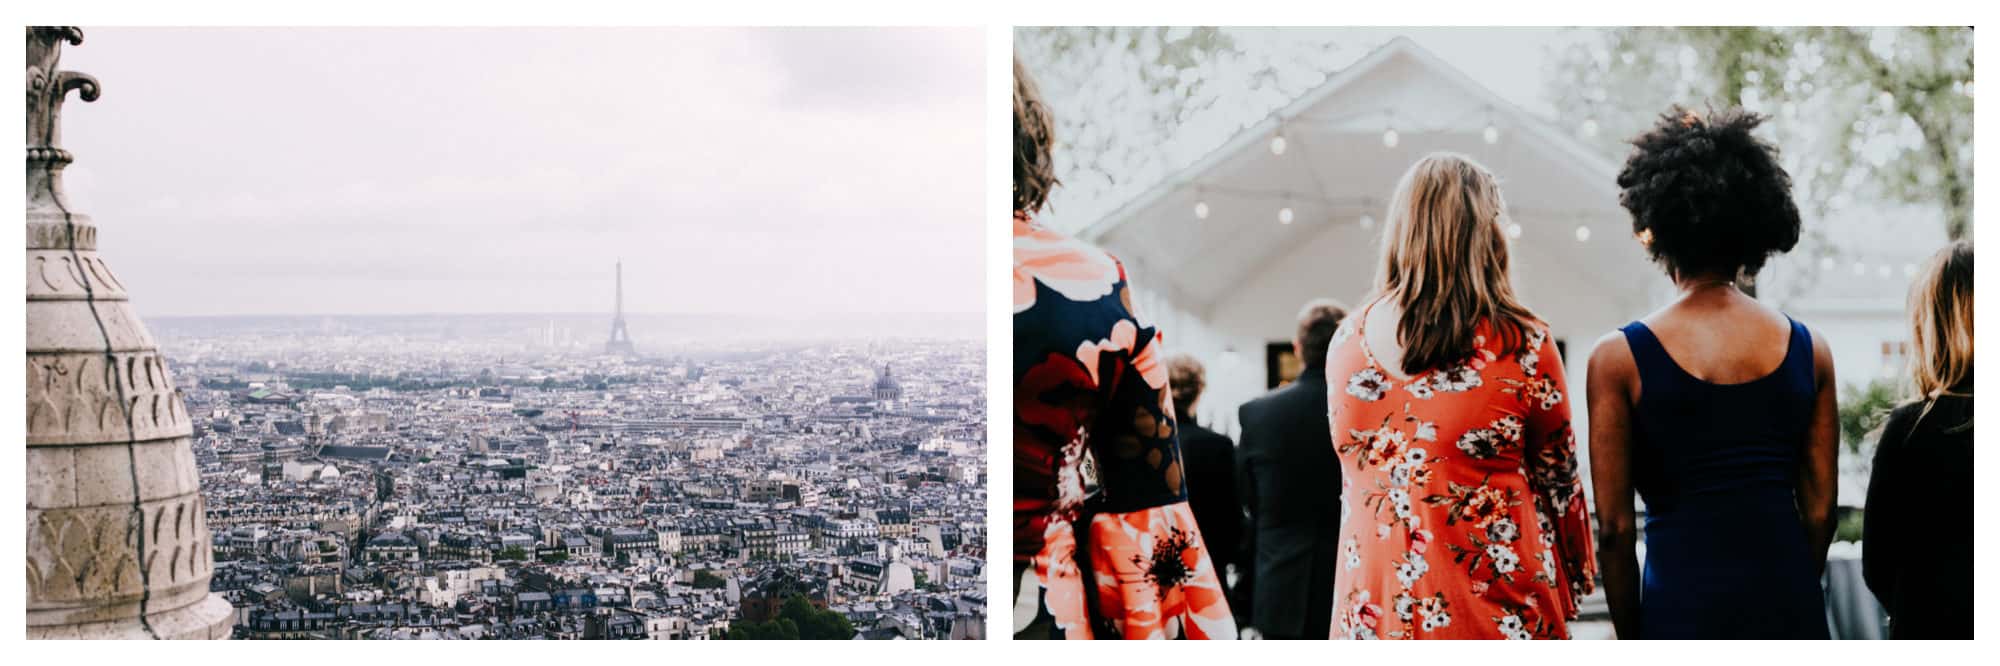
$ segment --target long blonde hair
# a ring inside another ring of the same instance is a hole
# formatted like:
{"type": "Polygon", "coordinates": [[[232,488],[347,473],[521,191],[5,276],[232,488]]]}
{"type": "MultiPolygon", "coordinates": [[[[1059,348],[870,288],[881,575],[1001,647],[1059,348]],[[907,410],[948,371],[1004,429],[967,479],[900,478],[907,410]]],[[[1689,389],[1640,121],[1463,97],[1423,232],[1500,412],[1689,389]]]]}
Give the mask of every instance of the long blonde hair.
{"type": "Polygon", "coordinates": [[[1435,152],[1420,159],[1402,176],[1388,209],[1376,287],[1377,293],[1401,306],[1396,338],[1405,349],[1402,359],[1404,373],[1413,375],[1464,360],[1474,352],[1476,329],[1482,322],[1489,323],[1503,350],[1516,351],[1525,344],[1527,330],[1537,318],[1514,297],[1509,271],[1509,254],[1504,230],[1505,204],[1496,181],[1489,170],[1464,155],[1435,152]]]}
{"type": "Polygon", "coordinates": [[[1927,263],[1918,280],[1913,284],[1909,299],[1912,334],[1911,372],[1914,387],[1920,399],[1935,398],[1969,378],[1973,370],[1973,250],[1971,242],[1959,240],[1938,251],[1927,263]]]}

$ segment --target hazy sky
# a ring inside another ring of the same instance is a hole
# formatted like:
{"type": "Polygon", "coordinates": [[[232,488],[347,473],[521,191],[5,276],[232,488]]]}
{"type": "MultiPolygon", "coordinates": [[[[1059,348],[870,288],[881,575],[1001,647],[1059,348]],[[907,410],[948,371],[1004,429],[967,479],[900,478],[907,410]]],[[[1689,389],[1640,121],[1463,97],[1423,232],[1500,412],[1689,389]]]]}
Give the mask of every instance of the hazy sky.
{"type": "Polygon", "coordinates": [[[66,104],[64,142],[79,160],[68,171],[73,203],[100,224],[103,255],[129,285],[142,315],[602,311],[610,309],[613,259],[625,260],[627,310],[638,312],[977,312],[983,308],[983,44],[979,29],[86,29],[86,43],[65,48],[63,66],[97,76],[105,88],[99,102],[66,104]]]}

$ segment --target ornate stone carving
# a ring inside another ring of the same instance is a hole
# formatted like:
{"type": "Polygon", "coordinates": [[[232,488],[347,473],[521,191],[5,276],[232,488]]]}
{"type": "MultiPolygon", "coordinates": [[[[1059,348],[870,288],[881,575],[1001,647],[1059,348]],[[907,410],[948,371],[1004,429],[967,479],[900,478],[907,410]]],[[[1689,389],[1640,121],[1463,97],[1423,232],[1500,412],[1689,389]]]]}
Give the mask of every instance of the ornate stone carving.
{"type": "Polygon", "coordinates": [[[86,102],[97,99],[101,90],[93,77],[58,69],[62,43],[81,44],[82,32],[75,28],[29,27],[27,31],[27,330],[26,334],[27,502],[26,527],[27,629],[29,638],[228,638],[232,613],[231,605],[207,589],[214,563],[185,406],[152,339],[129,306],[127,289],[96,252],[96,230],[87,216],[71,210],[61,191],[61,171],[74,158],[60,147],[60,107],[71,90],[86,102]]]}

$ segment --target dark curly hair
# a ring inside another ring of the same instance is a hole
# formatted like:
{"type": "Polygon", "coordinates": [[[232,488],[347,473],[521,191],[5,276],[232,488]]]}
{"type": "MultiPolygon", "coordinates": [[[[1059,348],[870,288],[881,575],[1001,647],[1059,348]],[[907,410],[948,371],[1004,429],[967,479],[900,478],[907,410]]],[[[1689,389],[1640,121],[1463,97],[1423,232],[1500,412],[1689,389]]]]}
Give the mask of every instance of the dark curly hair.
{"type": "Polygon", "coordinates": [[[1650,254],[1672,276],[1756,274],[1771,254],[1790,251],[1801,235],[1801,218],[1791,195],[1791,178],[1779,163],[1776,147],[1752,134],[1767,117],[1734,107],[1707,115],[1676,105],[1650,129],[1630,142],[1635,146],[1616,181],[1621,188],[1620,204],[1632,214],[1634,232],[1650,254]]]}

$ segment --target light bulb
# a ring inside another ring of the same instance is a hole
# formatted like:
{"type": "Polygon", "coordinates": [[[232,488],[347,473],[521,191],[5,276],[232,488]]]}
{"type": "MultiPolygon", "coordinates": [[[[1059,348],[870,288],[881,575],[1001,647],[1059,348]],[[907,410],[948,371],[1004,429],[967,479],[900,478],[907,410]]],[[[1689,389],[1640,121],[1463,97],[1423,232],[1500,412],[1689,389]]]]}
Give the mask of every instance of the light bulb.
{"type": "Polygon", "coordinates": [[[1483,129],[1483,139],[1488,144],[1496,144],[1499,139],[1499,131],[1495,125],[1490,123],[1483,129]]]}
{"type": "Polygon", "coordinates": [[[1359,217],[1359,227],[1366,229],[1372,228],[1375,222],[1371,215],[1364,214],[1359,217]]]}
{"type": "Polygon", "coordinates": [[[1393,148],[1397,146],[1399,142],[1399,137],[1398,133],[1395,129],[1392,128],[1385,130],[1382,136],[1382,140],[1384,147],[1393,148]]]}
{"type": "Polygon", "coordinates": [[[1288,206],[1280,209],[1278,213],[1278,218],[1281,224],[1291,224],[1294,219],[1294,212],[1292,208],[1288,206]]]}
{"type": "Polygon", "coordinates": [[[1287,139],[1282,135],[1277,135],[1272,138],[1269,146],[1273,155],[1282,155],[1286,151],[1287,145],[1287,139]]]}
{"type": "Polygon", "coordinates": [[[1506,229],[1507,236],[1511,239],[1518,239],[1521,235],[1523,231],[1522,227],[1517,223],[1509,223],[1506,229]]]}
{"type": "Polygon", "coordinates": [[[1823,257],[1820,262],[1820,268],[1824,271],[1830,271],[1834,269],[1836,264],[1835,260],[1831,257],[1823,257]]]}
{"type": "Polygon", "coordinates": [[[1882,278],[1887,278],[1891,276],[1892,269],[1888,264],[1884,264],[1878,267],[1878,276],[1882,278]]]}
{"type": "Polygon", "coordinates": [[[1194,214],[1197,219],[1208,219],[1210,210],[1205,201],[1197,201],[1194,207],[1194,214]]]}
{"type": "Polygon", "coordinates": [[[1586,225],[1579,225],[1575,231],[1575,237],[1580,242],[1588,241],[1591,235],[1591,229],[1586,225]]]}
{"type": "Polygon", "coordinates": [[[1915,264],[1907,263],[1903,267],[1903,273],[1906,278],[1913,277],[1915,275],[1917,268],[1915,264]]]}
{"type": "Polygon", "coordinates": [[[1595,137],[1599,130],[1599,126],[1597,122],[1594,118],[1587,118],[1582,122],[1581,129],[1582,134],[1586,137],[1595,137]]]}
{"type": "Polygon", "coordinates": [[[1853,271],[1856,276],[1860,276],[1865,275],[1866,267],[1863,262],[1858,261],[1853,264],[1853,271]]]}

